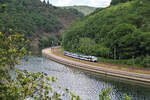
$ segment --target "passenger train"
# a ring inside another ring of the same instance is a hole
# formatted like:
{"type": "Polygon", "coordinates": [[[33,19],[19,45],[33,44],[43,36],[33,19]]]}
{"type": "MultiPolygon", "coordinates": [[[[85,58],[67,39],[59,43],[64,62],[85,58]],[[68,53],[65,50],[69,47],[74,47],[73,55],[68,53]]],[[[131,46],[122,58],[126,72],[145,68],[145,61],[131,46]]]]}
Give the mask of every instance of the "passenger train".
{"type": "Polygon", "coordinates": [[[67,51],[64,51],[64,55],[67,56],[78,59],[92,62],[97,62],[97,60],[98,58],[94,56],[87,56],[79,54],[72,53],[67,51]]]}

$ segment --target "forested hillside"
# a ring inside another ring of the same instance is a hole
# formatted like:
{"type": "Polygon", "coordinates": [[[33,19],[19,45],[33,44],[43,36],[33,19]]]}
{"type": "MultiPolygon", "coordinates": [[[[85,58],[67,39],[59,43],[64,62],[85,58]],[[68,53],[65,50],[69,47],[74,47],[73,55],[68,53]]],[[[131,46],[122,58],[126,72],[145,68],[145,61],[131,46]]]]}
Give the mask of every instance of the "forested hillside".
{"type": "Polygon", "coordinates": [[[76,10],[74,9],[63,9],[53,6],[47,2],[42,2],[39,0],[0,0],[0,4],[2,4],[6,9],[4,13],[0,13],[0,30],[5,33],[7,33],[7,30],[12,30],[19,33],[25,34],[25,37],[30,39],[31,41],[31,45],[32,47],[36,47],[36,49],[38,49],[37,45],[38,47],[39,40],[42,40],[48,37],[56,37],[54,36],[63,33],[65,29],[69,27],[71,23],[77,19],[77,18],[82,16],[83,15],[76,10]]]}
{"type": "Polygon", "coordinates": [[[134,1],[132,0],[112,0],[111,3],[111,5],[114,5],[120,3],[124,3],[130,1],[134,1]]]}
{"type": "MultiPolygon", "coordinates": [[[[27,20],[29,24],[33,25],[37,23],[34,22],[35,17],[39,17],[35,15],[30,17],[33,17],[30,19],[27,17],[31,14],[32,15],[32,10],[34,14],[34,12],[35,8],[30,11],[24,9],[18,10],[18,9],[22,7],[16,8],[12,5],[8,3],[15,3],[16,1],[13,2],[9,0],[5,0],[7,1],[0,1],[0,15],[5,19],[0,19],[1,26],[0,31],[0,100],[30,100],[28,99],[37,100],[61,100],[65,98],[69,100],[81,100],[80,96],[76,96],[73,92],[71,92],[69,88],[65,88],[65,87],[56,85],[56,78],[48,73],[46,68],[46,70],[44,70],[40,71],[40,66],[42,70],[45,65],[43,66],[43,58],[38,57],[26,63],[28,63],[26,66],[25,62],[31,54],[32,53],[27,51],[27,48],[29,44],[29,40],[25,38],[33,39],[36,38],[37,33],[30,34],[26,34],[27,31],[31,32],[33,26],[30,26],[31,30],[26,30],[30,27],[26,26],[27,22],[23,23],[27,20]],[[38,68],[36,62],[35,66],[32,66],[34,61],[42,63],[38,68]],[[25,32],[25,36],[17,32],[21,31],[20,32],[25,32]],[[28,65],[30,66],[31,70],[27,69],[26,69],[28,65]],[[19,17],[21,21],[18,21],[17,20],[18,16],[19,17]],[[35,72],[38,71],[33,69],[39,69],[39,71],[40,72],[35,72]],[[17,15],[15,17],[11,18],[11,16],[17,15]],[[10,18],[7,22],[6,18],[10,18]],[[21,26],[17,26],[17,27],[14,25],[23,25],[21,26]],[[26,16],[21,16],[23,15],[21,14],[25,14],[26,16]],[[9,21],[13,21],[12,23],[10,22],[9,24],[9,21]],[[14,23],[15,20],[18,23],[14,23]],[[26,20],[24,20],[24,18],[22,17],[25,17],[26,20]],[[21,29],[21,28],[25,30],[23,31],[21,29]],[[29,21],[33,21],[33,23],[31,22],[29,21]],[[23,67],[25,64],[25,68],[23,67]],[[62,91],[61,93],[58,91],[62,91]],[[21,15],[18,14],[20,13],[21,15]],[[26,27],[25,29],[23,28],[26,27]],[[29,63],[31,62],[32,64],[29,63]]],[[[109,99],[108,94],[109,93],[111,89],[109,88],[106,90],[102,90],[100,95],[98,95],[99,99],[101,99],[105,98],[109,99]]],[[[126,94],[122,97],[126,99],[124,100],[128,100],[130,99],[126,94]]],[[[45,62],[49,69],[49,63],[45,62]]],[[[52,67],[55,67],[55,64],[52,64],[52,67]]],[[[34,7],[30,6],[29,8],[33,8],[34,7]]],[[[42,30],[41,33],[46,31],[42,30]]],[[[36,26],[35,28],[35,33],[36,31],[36,26]]],[[[26,4],[25,2],[22,4],[26,4]]],[[[37,2],[32,1],[35,3],[37,2]]],[[[59,36],[56,37],[59,38],[59,36]]],[[[53,21],[56,22],[58,21],[53,21]]],[[[68,68],[66,71],[67,72],[68,68]]]]}
{"type": "MultiPolygon", "coordinates": [[[[62,45],[65,50],[68,50],[74,52],[82,53],[88,55],[93,55],[106,58],[113,59],[111,58],[124,59],[136,59],[136,62],[141,64],[142,65],[146,66],[146,62],[150,59],[148,59],[150,51],[150,5],[150,1],[148,0],[132,0],[134,1],[130,1],[123,3],[119,3],[117,4],[100,10],[83,19],[76,22],[65,32],[62,45]]],[[[111,2],[116,1],[114,0],[111,2]]]]}
{"type": "Polygon", "coordinates": [[[85,6],[66,6],[68,7],[64,7],[62,8],[68,9],[72,8],[77,10],[85,15],[87,15],[95,11],[96,8],[95,7],[85,6]]]}

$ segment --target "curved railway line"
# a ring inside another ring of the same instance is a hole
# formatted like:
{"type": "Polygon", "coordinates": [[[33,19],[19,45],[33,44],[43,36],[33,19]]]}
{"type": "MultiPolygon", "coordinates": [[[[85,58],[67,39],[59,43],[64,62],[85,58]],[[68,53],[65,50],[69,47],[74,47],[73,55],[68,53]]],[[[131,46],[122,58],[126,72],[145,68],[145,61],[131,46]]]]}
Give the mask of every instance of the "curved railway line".
{"type": "Polygon", "coordinates": [[[119,70],[112,69],[106,68],[99,66],[100,67],[96,66],[87,64],[79,62],[72,60],[67,59],[63,57],[58,56],[52,53],[52,48],[46,48],[48,49],[43,49],[42,52],[42,54],[44,57],[59,63],[69,66],[81,69],[92,72],[105,75],[110,76],[117,77],[124,80],[125,79],[129,80],[130,81],[134,81],[138,83],[147,84],[145,85],[150,85],[150,75],[144,74],[142,74],[130,72],[119,70]]]}

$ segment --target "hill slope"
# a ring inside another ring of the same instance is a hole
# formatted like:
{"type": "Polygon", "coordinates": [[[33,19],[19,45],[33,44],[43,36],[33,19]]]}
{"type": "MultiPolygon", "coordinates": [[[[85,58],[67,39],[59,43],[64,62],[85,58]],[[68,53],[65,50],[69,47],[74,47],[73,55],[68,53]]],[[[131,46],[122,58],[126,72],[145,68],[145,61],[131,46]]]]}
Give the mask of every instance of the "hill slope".
{"type": "MultiPolygon", "coordinates": [[[[29,38],[31,41],[31,46],[33,46],[37,48],[39,40],[40,39],[44,37],[49,37],[54,36],[57,34],[63,33],[76,19],[84,15],[81,14],[81,13],[74,9],[62,9],[40,1],[41,0],[0,0],[0,4],[4,4],[5,7],[6,5],[6,10],[4,13],[0,13],[0,31],[7,33],[8,30],[11,29],[16,32],[25,34],[26,38],[29,38]]],[[[0,9],[1,12],[3,10],[1,9],[0,9]]]]}
{"type": "Polygon", "coordinates": [[[134,1],[132,0],[112,0],[111,3],[111,5],[115,5],[119,3],[124,3],[130,1],[134,1]]]}
{"type": "Polygon", "coordinates": [[[129,59],[141,57],[142,60],[145,56],[150,54],[150,5],[150,1],[148,0],[135,0],[129,2],[117,4],[101,10],[97,12],[92,14],[84,19],[80,20],[76,22],[65,32],[62,45],[63,45],[64,49],[75,52],[83,53],[88,55],[92,55],[99,56],[107,58],[112,58],[116,56],[117,59],[129,59]]]}
{"type": "Polygon", "coordinates": [[[85,15],[87,15],[95,11],[96,8],[88,6],[69,6],[65,7],[62,7],[68,9],[72,8],[77,10],[85,15]]]}

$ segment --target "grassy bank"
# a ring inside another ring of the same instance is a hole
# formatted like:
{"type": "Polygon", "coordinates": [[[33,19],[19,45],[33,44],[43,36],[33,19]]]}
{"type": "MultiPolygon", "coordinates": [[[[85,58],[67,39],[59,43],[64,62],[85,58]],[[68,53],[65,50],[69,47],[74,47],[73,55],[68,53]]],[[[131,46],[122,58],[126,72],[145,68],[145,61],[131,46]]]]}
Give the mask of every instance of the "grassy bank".
{"type": "MultiPolygon", "coordinates": [[[[128,59],[120,59],[122,58],[118,59],[115,60],[113,59],[101,57],[98,57],[98,62],[101,63],[114,64],[120,66],[125,66],[130,68],[134,68],[132,67],[137,68],[150,68],[149,61],[150,63],[150,56],[145,57],[143,56],[140,57],[128,59]]],[[[63,47],[62,49],[61,47],[60,51],[63,55],[64,50],[65,51],[63,47]]],[[[81,53],[76,53],[79,54],[81,53]]]]}
{"type": "Polygon", "coordinates": [[[136,66],[133,66],[132,64],[132,60],[128,61],[129,60],[121,60],[120,63],[118,59],[115,64],[113,59],[107,59],[99,57],[98,59],[98,63],[95,63],[82,60],[76,59],[66,56],[63,55],[63,51],[65,51],[61,48],[55,48],[50,52],[53,54],[57,56],[63,57],[65,59],[71,60],[82,63],[92,65],[99,67],[102,67],[110,69],[125,71],[130,72],[144,74],[148,74],[149,76],[150,72],[150,69],[148,68],[142,68],[140,65],[136,64],[136,66]]]}
{"type": "Polygon", "coordinates": [[[98,62],[101,62],[113,64],[117,64],[123,66],[133,67],[142,68],[149,68],[149,64],[146,62],[149,62],[150,58],[149,60],[149,57],[145,58],[144,57],[140,57],[133,59],[116,59],[118,60],[111,59],[100,57],[98,57],[98,62]]]}

